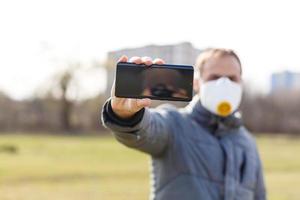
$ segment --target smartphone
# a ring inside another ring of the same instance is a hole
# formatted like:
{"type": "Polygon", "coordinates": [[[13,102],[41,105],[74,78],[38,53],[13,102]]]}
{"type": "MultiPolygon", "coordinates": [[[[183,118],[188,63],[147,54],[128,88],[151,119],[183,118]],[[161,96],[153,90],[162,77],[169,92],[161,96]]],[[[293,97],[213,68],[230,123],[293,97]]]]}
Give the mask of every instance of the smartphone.
{"type": "Polygon", "coordinates": [[[118,62],[116,69],[115,92],[116,97],[129,98],[148,98],[158,100],[181,101],[191,101],[193,94],[193,81],[194,71],[193,66],[186,65],[156,64],[149,66],[142,64],[137,64],[125,62],[118,62]]]}

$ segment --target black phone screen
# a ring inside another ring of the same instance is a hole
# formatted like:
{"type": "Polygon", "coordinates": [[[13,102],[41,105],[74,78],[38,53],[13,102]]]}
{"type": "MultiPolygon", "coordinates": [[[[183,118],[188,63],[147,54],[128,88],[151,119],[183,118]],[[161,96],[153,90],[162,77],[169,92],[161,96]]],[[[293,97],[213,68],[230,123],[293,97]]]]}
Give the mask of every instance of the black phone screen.
{"type": "Polygon", "coordinates": [[[132,98],[148,98],[160,100],[186,101],[190,101],[192,99],[193,91],[193,77],[194,71],[192,66],[184,65],[170,65],[166,64],[162,65],[155,65],[155,64],[151,66],[139,65],[132,63],[118,63],[117,66],[115,88],[115,94],[117,97],[132,98]]]}

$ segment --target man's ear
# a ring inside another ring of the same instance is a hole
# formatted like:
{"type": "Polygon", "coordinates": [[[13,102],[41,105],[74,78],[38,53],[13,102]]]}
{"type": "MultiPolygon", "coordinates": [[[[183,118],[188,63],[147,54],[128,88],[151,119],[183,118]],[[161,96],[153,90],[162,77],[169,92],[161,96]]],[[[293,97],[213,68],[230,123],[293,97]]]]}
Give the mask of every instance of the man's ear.
{"type": "Polygon", "coordinates": [[[193,88],[195,93],[198,93],[200,88],[200,82],[199,78],[195,78],[193,81],[193,88]]]}

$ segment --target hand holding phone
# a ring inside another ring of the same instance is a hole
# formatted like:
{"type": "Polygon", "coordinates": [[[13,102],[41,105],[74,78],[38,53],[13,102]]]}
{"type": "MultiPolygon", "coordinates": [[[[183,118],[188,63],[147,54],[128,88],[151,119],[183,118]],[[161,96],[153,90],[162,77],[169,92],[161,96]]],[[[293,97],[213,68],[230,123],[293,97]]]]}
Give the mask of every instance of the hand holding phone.
{"type": "Polygon", "coordinates": [[[142,108],[150,105],[149,99],[177,101],[189,101],[192,99],[193,89],[193,77],[194,71],[192,66],[184,65],[178,65],[164,64],[164,60],[158,59],[153,61],[148,57],[138,58],[140,57],[133,57],[130,62],[123,62],[128,59],[122,58],[119,63],[118,61],[114,88],[114,97],[117,98],[123,99],[123,103],[120,107],[116,106],[114,110],[121,112],[124,115],[128,117],[137,112],[142,108]]]}
{"type": "MultiPolygon", "coordinates": [[[[134,114],[140,110],[145,107],[150,106],[151,102],[151,99],[147,98],[142,99],[128,98],[124,98],[116,97],[115,94],[115,82],[112,87],[111,94],[111,105],[113,110],[115,114],[122,118],[129,118],[133,116],[134,114]]],[[[156,59],[152,61],[152,59],[148,57],[132,57],[129,61],[136,64],[144,64],[149,67],[153,64],[164,64],[165,62],[161,59],[156,59]]],[[[122,56],[119,60],[118,62],[128,62],[128,58],[126,56],[122,56]]]]}

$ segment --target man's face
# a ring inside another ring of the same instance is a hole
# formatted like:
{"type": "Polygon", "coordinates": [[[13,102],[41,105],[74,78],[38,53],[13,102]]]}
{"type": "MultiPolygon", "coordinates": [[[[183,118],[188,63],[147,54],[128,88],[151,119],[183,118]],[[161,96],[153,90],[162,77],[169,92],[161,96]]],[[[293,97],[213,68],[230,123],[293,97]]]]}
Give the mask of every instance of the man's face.
{"type": "Polygon", "coordinates": [[[202,73],[200,79],[201,77],[203,83],[204,82],[215,80],[222,77],[227,77],[232,81],[237,83],[241,83],[242,82],[241,75],[241,67],[239,63],[235,57],[228,55],[224,56],[220,56],[218,57],[214,56],[208,59],[205,63],[202,69],[202,73]]]}
{"type": "Polygon", "coordinates": [[[202,67],[202,70],[200,80],[194,82],[195,90],[198,90],[201,102],[204,107],[212,113],[224,117],[228,116],[237,110],[240,104],[242,95],[241,78],[241,67],[238,60],[233,56],[227,55],[222,56],[215,56],[208,58],[202,67]],[[222,77],[226,77],[225,79],[222,77]],[[231,81],[227,80],[230,79],[231,81]]]}

